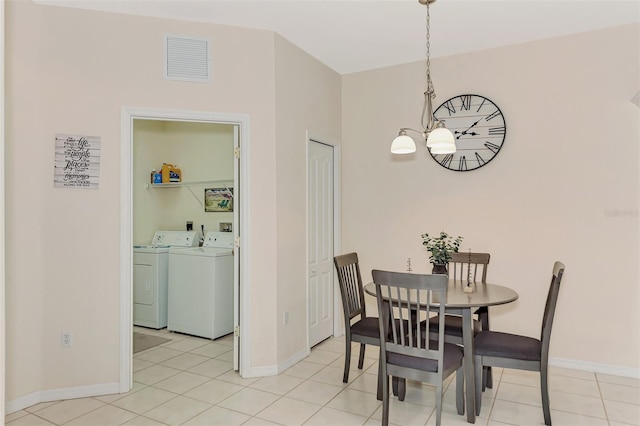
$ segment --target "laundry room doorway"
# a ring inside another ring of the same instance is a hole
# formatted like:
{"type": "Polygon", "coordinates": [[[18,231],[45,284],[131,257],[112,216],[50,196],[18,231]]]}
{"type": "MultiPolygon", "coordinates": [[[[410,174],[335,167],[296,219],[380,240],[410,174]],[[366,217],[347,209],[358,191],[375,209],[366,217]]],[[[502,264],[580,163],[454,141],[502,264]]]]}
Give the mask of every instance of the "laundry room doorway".
{"type": "MultiPolygon", "coordinates": [[[[134,266],[135,246],[149,245],[156,231],[186,231],[191,228],[201,243],[209,232],[224,232],[233,242],[233,327],[229,331],[233,338],[234,346],[233,367],[241,376],[248,352],[249,334],[239,334],[243,301],[246,297],[242,277],[243,253],[239,247],[248,248],[247,240],[243,241],[243,228],[246,229],[247,205],[243,202],[246,191],[241,184],[246,162],[239,154],[241,144],[248,155],[248,116],[183,111],[122,108],[122,191],[121,302],[121,349],[120,388],[124,393],[132,387],[132,341],[133,325],[149,326],[144,324],[136,324],[134,302],[139,291],[134,285],[139,269],[134,266]],[[173,170],[173,182],[162,181],[162,168],[173,170]]],[[[164,324],[152,324],[151,329],[163,328],[164,324]]]]}

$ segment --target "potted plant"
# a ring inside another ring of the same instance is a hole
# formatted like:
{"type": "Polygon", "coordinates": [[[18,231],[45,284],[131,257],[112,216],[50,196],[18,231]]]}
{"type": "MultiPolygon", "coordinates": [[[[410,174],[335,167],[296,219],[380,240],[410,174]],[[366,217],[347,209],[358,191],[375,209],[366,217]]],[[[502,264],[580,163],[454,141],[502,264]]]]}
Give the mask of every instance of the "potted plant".
{"type": "Polygon", "coordinates": [[[423,244],[432,255],[428,258],[433,265],[432,273],[447,274],[447,265],[449,261],[452,258],[451,253],[458,252],[460,244],[463,238],[460,236],[454,238],[450,236],[446,232],[441,231],[438,237],[431,237],[428,233],[422,234],[423,244]]]}

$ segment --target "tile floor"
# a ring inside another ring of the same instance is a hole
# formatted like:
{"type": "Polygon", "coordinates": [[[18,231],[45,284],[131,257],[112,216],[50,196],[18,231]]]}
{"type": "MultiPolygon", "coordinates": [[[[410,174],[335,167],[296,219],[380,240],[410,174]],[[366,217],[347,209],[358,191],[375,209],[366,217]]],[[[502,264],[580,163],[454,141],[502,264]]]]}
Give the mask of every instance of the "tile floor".
{"type": "MultiPolygon", "coordinates": [[[[329,339],[313,349],[310,356],[276,377],[242,379],[232,369],[232,341],[230,336],[213,341],[168,332],[135,328],[139,331],[170,337],[172,341],[134,355],[134,388],[129,393],[38,404],[6,416],[5,423],[11,426],[34,425],[141,425],[379,425],[381,416],[381,404],[376,398],[377,351],[369,347],[364,369],[357,371],[357,359],[353,360],[348,384],[342,384],[344,341],[341,337],[329,339]]],[[[592,425],[640,425],[640,380],[553,367],[550,378],[551,412],[554,426],[592,425]]],[[[543,425],[538,374],[513,370],[494,369],[494,388],[484,393],[482,411],[475,425],[543,425]]],[[[409,382],[405,402],[391,399],[390,422],[399,426],[435,424],[435,387],[409,382]]],[[[455,380],[448,380],[444,400],[442,425],[466,425],[466,417],[458,416],[455,407],[455,380]]]]}

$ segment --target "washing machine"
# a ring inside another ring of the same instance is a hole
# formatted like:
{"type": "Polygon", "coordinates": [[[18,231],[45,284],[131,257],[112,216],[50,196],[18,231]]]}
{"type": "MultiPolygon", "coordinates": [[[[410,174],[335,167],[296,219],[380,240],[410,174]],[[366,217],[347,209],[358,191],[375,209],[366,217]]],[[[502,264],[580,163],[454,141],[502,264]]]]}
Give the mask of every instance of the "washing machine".
{"type": "Polygon", "coordinates": [[[167,327],[168,272],[169,254],[171,247],[192,247],[198,245],[198,237],[195,231],[156,231],[150,245],[133,245],[133,321],[134,325],[157,329],[167,327]]]}
{"type": "Polygon", "coordinates": [[[196,336],[215,339],[233,332],[234,304],[234,256],[233,252],[234,242],[233,233],[225,232],[207,232],[202,247],[185,249],[173,248],[169,252],[168,313],[167,329],[196,336]]]}

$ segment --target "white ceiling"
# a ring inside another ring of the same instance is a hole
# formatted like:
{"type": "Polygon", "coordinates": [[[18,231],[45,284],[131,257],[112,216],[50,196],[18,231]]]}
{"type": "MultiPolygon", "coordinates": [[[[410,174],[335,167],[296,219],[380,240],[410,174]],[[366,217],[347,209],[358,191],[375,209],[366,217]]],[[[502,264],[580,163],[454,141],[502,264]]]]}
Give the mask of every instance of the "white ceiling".
{"type": "MultiPolygon", "coordinates": [[[[301,48],[339,73],[345,74],[425,59],[426,8],[416,0],[133,0],[32,0],[40,4],[70,7],[212,23],[274,31],[301,48]]],[[[626,24],[640,21],[640,0],[449,0],[439,0],[431,6],[431,57],[444,56],[626,24]]]]}

